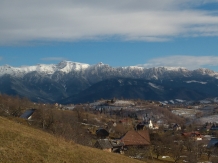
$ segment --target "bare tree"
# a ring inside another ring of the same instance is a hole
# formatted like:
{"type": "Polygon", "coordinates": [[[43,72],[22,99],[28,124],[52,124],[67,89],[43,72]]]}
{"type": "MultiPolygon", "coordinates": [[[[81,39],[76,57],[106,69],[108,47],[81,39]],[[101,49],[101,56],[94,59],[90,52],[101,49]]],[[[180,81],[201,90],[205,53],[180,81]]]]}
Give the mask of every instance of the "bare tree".
{"type": "Polygon", "coordinates": [[[187,152],[189,153],[186,154],[187,158],[186,156],[186,161],[190,162],[191,163],[197,162],[197,158],[196,153],[187,152]]]}
{"type": "Polygon", "coordinates": [[[195,142],[190,138],[188,138],[184,140],[184,143],[183,143],[186,148],[187,151],[190,152],[194,150],[195,142]]]}
{"type": "Polygon", "coordinates": [[[208,159],[209,160],[213,152],[214,151],[210,148],[207,148],[209,149],[205,149],[207,150],[205,151],[208,159]]]}
{"type": "Polygon", "coordinates": [[[157,160],[159,157],[159,156],[164,155],[165,151],[166,153],[165,148],[163,144],[157,144],[153,145],[153,151],[156,155],[157,160]]]}
{"type": "Polygon", "coordinates": [[[84,115],[84,110],[82,106],[83,105],[76,105],[74,109],[75,114],[76,112],[78,122],[82,122],[85,116],[84,115]]]}
{"type": "Polygon", "coordinates": [[[180,157],[182,154],[181,148],[182,149],[180,145],[172,144],[171,149],[172,158],[173,158],[175,163],[176,163],[182,158],[180,157]]]}

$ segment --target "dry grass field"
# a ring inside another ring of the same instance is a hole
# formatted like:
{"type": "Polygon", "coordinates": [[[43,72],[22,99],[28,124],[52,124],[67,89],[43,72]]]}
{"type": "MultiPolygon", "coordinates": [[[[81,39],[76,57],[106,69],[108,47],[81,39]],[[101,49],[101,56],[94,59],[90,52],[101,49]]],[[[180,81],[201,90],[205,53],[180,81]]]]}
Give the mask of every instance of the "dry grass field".
{"type": "Polygon", "coordinates": [[[0,162],[10,163],[23,163],[28,162],[34,163],[38,162],[64,163],[118,163],[116,162],[123,163],[136,163],[142,161],[135,160],[122,155],[104,152],[100,150],[79,145],[72,142],[68,142],[60,138],[55,137],[47,133],[37,129],[32,128],[26,125],[20,124],[2,117],[0,117],[0,162]]]}

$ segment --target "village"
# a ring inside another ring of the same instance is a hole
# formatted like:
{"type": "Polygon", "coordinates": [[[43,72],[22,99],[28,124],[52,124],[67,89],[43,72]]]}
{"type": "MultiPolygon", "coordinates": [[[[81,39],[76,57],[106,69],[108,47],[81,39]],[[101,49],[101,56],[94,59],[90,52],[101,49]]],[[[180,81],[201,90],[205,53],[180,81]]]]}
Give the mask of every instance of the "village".
{"type": "Polygon", "coordinates": [[[217,161],[218,133],[218,115],[217,113],[218,107],[216,102],[207,103],[203,102],[193,103],[188,104],[180,101],[176,103],[169,104],[155,101],[133,100],[120,100],[113,99],[109,100],[100,100],[96,102],[88,104],[72,105],[64,106],[56,104],[55,106],[60,110],[71,111],[75,113],[78,119],[78,122],[82,128],[86,130],[84,138],[88,139],[87,133],[91,137],[89,142],[85,144],[104,151],[117,153],[126,155],[131,158],[149,161],[150,160],[157,159],[161,161],[171,161],[175,162],[184,161],[190,162],[200,160],[207,161],[212,159],[217,161]]]}
{"type": "MultiPolygon", "coordinates": [[[[133,100],[114,99],[106,100],[101,100],[91,103],[73,105],[47,104],[41,104],[21,101],[20,108],[24,108],[24,104],[32,109],[26,109],[18,110],[12,108],[16,106],[7,106],[8,110],[1,110],[1,116],[19,116],[19,123],[26,123],[27,125],[36,127],[54,135],[63,137],[67,140],[71,140],[79,144],[105,151],[127,156],[133,159],[138,159],[148,163],[157,162],[188,162],[192,163],[197,162],[216,162],[218,158],[218,120],[217,103],[213,102],[205,104],[200,102],[190,103],[178,102],[169,104],[157,101],[133,100]]],[[[6,100],[1,102],[2,106],[6,106],[7,97],[6,100]]]]}

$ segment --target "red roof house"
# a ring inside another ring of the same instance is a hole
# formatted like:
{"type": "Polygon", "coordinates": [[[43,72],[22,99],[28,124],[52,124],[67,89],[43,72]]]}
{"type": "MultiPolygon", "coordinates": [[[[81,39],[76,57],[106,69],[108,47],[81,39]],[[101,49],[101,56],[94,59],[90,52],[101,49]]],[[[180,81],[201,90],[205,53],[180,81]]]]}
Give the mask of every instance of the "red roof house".
{"type": "Polygon", "coordinates": [[[149,132],[146,130],[141,130],[137,131],[133,130],[132,131],[128,131],[121,139],[121,142],[124,143],[125,146],[143,146],[150,145],[150,139],[149,132]]]}

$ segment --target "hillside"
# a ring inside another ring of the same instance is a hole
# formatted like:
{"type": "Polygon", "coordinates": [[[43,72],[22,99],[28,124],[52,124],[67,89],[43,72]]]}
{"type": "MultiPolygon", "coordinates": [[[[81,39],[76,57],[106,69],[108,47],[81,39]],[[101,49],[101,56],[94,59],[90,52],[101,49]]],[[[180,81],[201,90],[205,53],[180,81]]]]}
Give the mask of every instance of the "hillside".
{"type": "Polygon", "coordinates": [[[193,100],[200,100],[205,99],[209,97],[214,97],[218,96],[217,91],[217,87],[218,81],[210,79],[209,77],[204,79],[200,79],[196,78],[196,79],[186,77],[186,79],[170,80],[149,80],[141,79],[121,78],[117,78],[107,79],[103,81],[97,83],[82,91],[76,95],[74,95],[62,100],[57,101],[62,104],[77,103],[83,103],[96,101],[102,98],[105,99],[110,99],[115,98],[120,99],[124,98],[125,99],[139,99],[161,101],[170,100],[174,99],[193,100]]]}
{"type": "Polygon", "coordinates": [[[0,116],[0,162],[23,162],[21,163],[30,162],[49,162],[56,163],[60,162],[71,163],[69,162],[78,163],[114,163],[118,162],[121,163],[123,162],[128,163],[141,162],[118,154],[107,153],[97,149],[86,147],[76,144],[72,142],[67,142],[60,138],[55,137],[51,135],[40,130],[34,129],[28,126],[24,125],[14,122],[0,116]]]}

